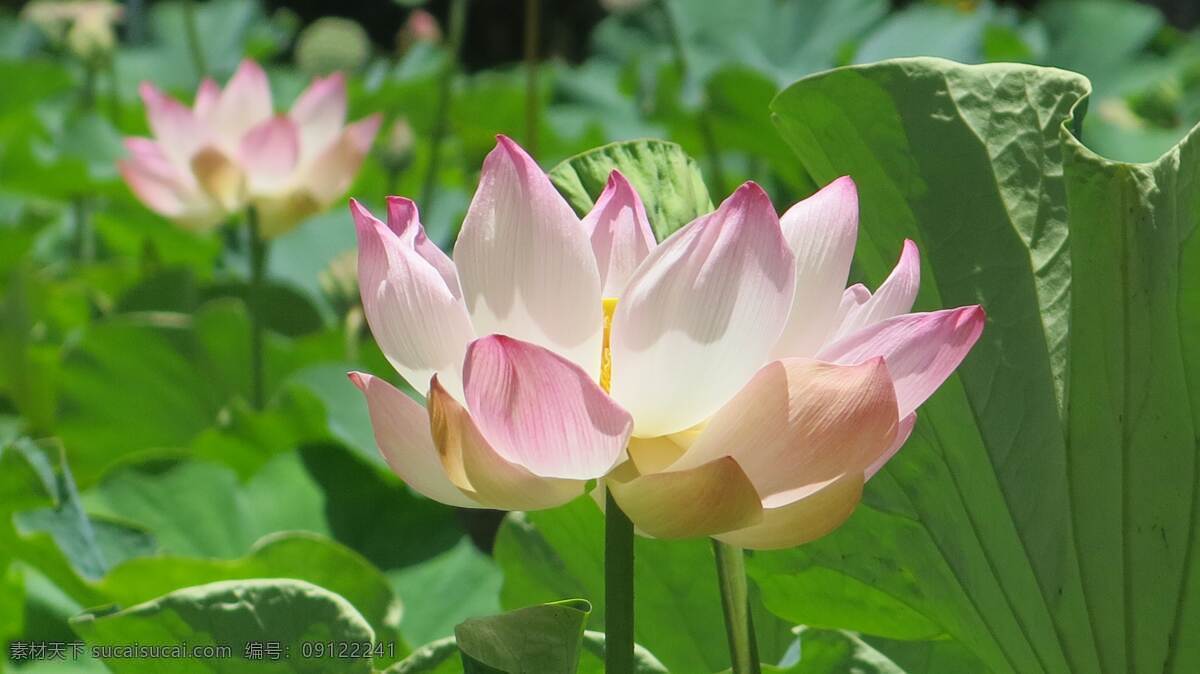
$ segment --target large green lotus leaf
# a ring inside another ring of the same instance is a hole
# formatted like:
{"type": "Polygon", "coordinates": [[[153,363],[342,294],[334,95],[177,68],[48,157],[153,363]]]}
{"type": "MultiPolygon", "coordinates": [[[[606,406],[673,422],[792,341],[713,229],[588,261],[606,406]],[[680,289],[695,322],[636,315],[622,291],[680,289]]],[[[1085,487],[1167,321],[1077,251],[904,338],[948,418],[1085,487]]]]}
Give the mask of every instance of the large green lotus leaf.
{"type": "MultiPolygon", "coordinates": [[[[492,559],[478,549],[468,537],[462,536],[458,543],[445,552],[426,561],[389,571],[387,575],[392,587],[406,607],[400,626],[400,631],[409,643],[418,644],[430,642],[452,635],[456,625],[471,617],[496,613],[501,610],[499,596],[502,579],[500,570],[492,559]]],[[[409,547],[416,547],[414,538],[410,538],[409,547]]],[[[449,529],[458,535],[458,530],[449,529]]],[[[423,546],[426,539],[420,538],[423,546]]]]}
{"type": "Polygon", "coordinates": [[[499,615],[467,619],[455,628],[455,637],[462,659],[465,674],[499,674],[511,672],[537,672],[573,674],[578,666],[584,629],[592,606],[585,600],[567,600],[517,609],[499,615]]]}
{"type": "Polygon", "coordinates": [[[386,577],[364,558],[334,541],[314,534],[301,532],[282,532],[269,535],[258,541],[247,555],[233,560],[165,555],[132,559],[115,566],[96,585],[108,600],[121,606],[132,606],[189,586],[220,581],[259,578],[289,578],[306,581],[337,593],[352,604],[378,634],[390,621],[394,621],[397,608],[386,577]]]}
{"type": "Polygon", "coordinates": [[[696,217],[712,210],[712,204],[697,164],[677,144],[656,140],[639,140],[614,143],[590,150],[566,160],[550,171],[550,179],[580,216],[588,213],[604,188],[612,169],[619,169],[637,191],[642,200],[656,237],[661,240],[696,217]]]}
{"type": "Polygon", "coordinates": [[[902,452],[869,485],[863,504],[842,530],[795,550],[756,555],[748,563],[772,610],[799,623],[848,627],[887,637],[914,638],[912,615],[964,646],[994,672],[1195,672],[1200,654],[1186,635],[1200,628],[1200,557],[1193,553],[1197,464],[1194,420],[1200,407],[1187,390],[1200,374],[1196,327],[1200,253],[1192,235],[1199,206],[1191,139],[1149,166],[1107,162],[1074,140],[1089,89],[1086,79],[1065,71],[1017,65],[964,66],[937,59],[904,59],[832,71],[796,82],[772,102],[778,129],[819,184],[849,173],[860,187],[861,225],[856,264],[871,285],[886,277],[906,236],[918,242],[924,257],[917,310],[980,303],[990,316],[982,338],[960,370],[922,409],[916,431],[902,452]],[[846,578],[815,588],[790,577],[813,573],[846,578]]]}
{"type": "MultiPolygon", "coordinates": [[[[228,647],[228,654],[220,657],[174,657],[171,671],[184,672],[240,673],[244,672],[338,674],[371,673],[370,657],[337,659],[326,648],[323,657],[308,657],[304,644],[355,643],[368,653],[375,638],[370,626],[348,601],[337,594],[303,581],[286,579],[259,579],[219,582],[182,589],[153,600],[112,613],[89,612],[72,620],[72,626],[90,646],[120,647],[137,646],[228,647]],[[285,655],[279,660],[246,658],[254,644],[263,645],[272,642],[279,644],[285,655]]],[[[163,660],[148,658],[104,658],[107,665],[117,674],[161,673],[163,660]]]]}
{"type": "Polygon", "coordinates": [[[84,497],[90,510],[137,523],[155,533],[163,551],[167,554],[232,559],[244,555],[260,537],[278,529],[305,530],[321,534],[329,533],[323,514],[323,498],[320,490],[305,470],[297,455],[293,453],[278,456],[245,484],[240,483],[234,471],[224,466],[204,461],[152,462],[122,467],[110,473],[84,497]]]}
{"type": "Polygon", "coordinates": [[[98,598],[85,579],[98,579],[114,565],[128,559],[153,553],[156,541],[147,530],[127,522],[90,514],[85,511],[69,468],[62,460],[62,448],[52,441],[38,443],[20,438],[0,450],[0,549],[4,550],[0,563],[12,559],[21,561],[37,569],[78,600],[87,601],[98,598]]]}
{"type": "MultiPolygon", "coordinates": [[[[635,638],[673,672],[714,672],[730,667],[712,549],[706,540],[662,541],[639,537],[635,543],[635,638]]],[[[590,628],[602,631],[604,622],[603,515],[587,496],[553,510],[510,514],[503,522],[492,553],[504,572],[501,605],[511,608],[573,596],[587,598],[593,605],[590,628]]],[[[759,609],[756,601],[754,617],[760,653],[764,661],[776,662],[793,639],[788,624],[759,609]]]]}

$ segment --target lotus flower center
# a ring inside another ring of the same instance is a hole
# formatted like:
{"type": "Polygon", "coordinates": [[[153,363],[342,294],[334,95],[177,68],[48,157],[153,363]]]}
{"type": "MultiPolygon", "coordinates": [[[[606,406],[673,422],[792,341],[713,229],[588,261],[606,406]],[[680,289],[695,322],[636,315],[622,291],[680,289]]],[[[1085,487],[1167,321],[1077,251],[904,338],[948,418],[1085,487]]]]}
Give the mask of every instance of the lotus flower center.
{"type": "Polygon", "coordinates": [[[603,321],[603,330],[600,377],[599,385],[606,393],[610,392],[611,385],[612,361],[610,342],[610,335],[613,316],[618,302],[618,298],[603,298],[602,303],[604,320],[603,321]]]}

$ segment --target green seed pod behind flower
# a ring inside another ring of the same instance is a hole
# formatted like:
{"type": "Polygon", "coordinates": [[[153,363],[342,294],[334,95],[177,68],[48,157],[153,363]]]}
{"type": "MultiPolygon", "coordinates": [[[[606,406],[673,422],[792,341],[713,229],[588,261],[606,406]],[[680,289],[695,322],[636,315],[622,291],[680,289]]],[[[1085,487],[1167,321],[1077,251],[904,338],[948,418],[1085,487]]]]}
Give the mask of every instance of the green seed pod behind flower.
{"type": "Polygon", "coordinates": [[[322,293],[340,316],[359,304],[359,291],[357,273],[357,252],[353,250],[348,250],[334,257],[327,266],[318,273],[318,282],[322,293]]]}
{"type": "Polygon", "coordinates": [[[301,70],[310,75],[325,75],[338,71],[352,72],[364,65],[370,56],[370,42],[366,31],[355,21],[339,17],[324,17],[312,23],[301,32],[295,47],[295,60],[301,70]]]}
{"type": "Polygon", "coordinates": [[[394,120],[386,137],[379,150],[379,159],[388,171],[398,173],[405,170],[411,162],[414,143],[414,132],[407,118],[401,115],[394,120]]]}

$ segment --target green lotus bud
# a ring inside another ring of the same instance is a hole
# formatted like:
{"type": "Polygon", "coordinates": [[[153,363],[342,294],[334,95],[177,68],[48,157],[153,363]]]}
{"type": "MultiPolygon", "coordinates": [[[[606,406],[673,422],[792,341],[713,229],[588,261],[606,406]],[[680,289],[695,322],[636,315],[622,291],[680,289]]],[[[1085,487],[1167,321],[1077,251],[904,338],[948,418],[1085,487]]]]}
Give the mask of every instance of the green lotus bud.
{"type": "Polygon", "coordinates": [[[354,71],[364,65],[370,56],[370,42],[366,31],[355,21],[339,17],[324,17],[310,24],[299,36],[295,51],[296,62],[300,69],[310,75],[326,75],[336,71],[354,71]]]}
{"type": "Polygon", "coordinates": [[[318,273],[318,283],[324,296],[329,300],[331,306],[340,314],[345,313],[359,302],[359,293],[357,273],[357,250],[348,250],[335,256],[327,266],[318,273]]]}
{"type": "Polygon", "coordinates": [[[404,54],[416,44],[423,42],[434,44],[441,43],[443,36],[440,25],[436,18],[426,10],[420,9],[415,9],[410,14],[396,37],[396,46],[398,54],[404,54]]]}
{"type": "Polygon", "coordinates": [[[400,172],[407,168],[411,161],[414,143],[414,133],[411,126],[406,117],[400,116],[393,122],[388,133],[380,147],[379,158],[389,171],[400,172]]]}

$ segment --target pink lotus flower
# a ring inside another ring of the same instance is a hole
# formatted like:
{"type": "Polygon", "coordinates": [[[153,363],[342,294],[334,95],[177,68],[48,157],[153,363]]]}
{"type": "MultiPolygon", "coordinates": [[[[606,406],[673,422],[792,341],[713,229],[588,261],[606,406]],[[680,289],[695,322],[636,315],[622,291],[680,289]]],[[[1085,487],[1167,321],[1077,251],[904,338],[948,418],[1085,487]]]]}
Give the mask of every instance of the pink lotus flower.
{"type": "Polygon", "coordinates": [[[852,180],[843,177],[778,218],[766,194],[754,183],[745,184],[719,206],[657,245],[636,190],[615,170],[592,211],[580,221],[528,154],[503,136],[489,155],[451,260],[426,239],[411,200],[390,197],[386,226],[352,201],[360,244],[360,287],[368,322],[385,355],[406,380],[429,393],[428,411],[392,386],[367,374],[350,375],[366,395],[379,448],[393,469],[415,489],[436,500],[456,505],[525,509],[559,505],[583,493],[587,480],[607,475],[604,484],[643,533],[668,538],[708,535],[749,548],[785,547],[812,540],[842,523],[860,499],[863,483],[899,449],[913,428],[916,408],[951,374],[980,335],[985,317],[979,306],[929,313],[908,313],[918,290],[919,264],[916,246],[906,241],[898,266],[874,294],[861,286],[844,288],[857,234],[857,194],[852,180]]]}
{"type": "Polygon", "coordinates": [[[200,85],[192,109],[167,96],[147,81],[140,86],[154,138],[127,138],[125,144],[131,156],[119,163],[120,171],[132,190],[149,208],[191,229],[208,229],[251,206],[257,210],[262,236],[271,237],[283,233],[306,217],[328,206],[348,188],[380,127],[378,114],[345,126],[346,96],[344,77],[339,73],[314,80],[286,114],[275,114],[267,76],[256,62],[245,60],[223,90],[209,78],[200,85]]]}

